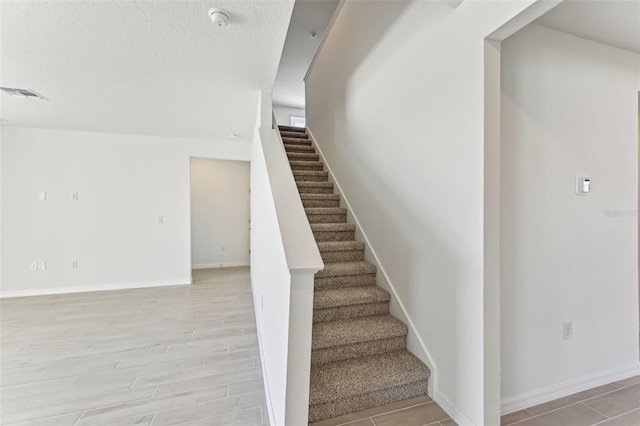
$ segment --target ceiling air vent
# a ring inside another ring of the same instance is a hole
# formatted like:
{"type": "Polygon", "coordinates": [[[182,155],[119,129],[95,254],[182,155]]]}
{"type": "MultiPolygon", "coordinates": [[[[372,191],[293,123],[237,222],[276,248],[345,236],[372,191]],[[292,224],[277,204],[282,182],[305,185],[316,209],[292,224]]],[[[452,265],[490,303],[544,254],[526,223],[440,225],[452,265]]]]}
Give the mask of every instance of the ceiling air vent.
{"type": "Polygon", "coordinates": [[[16,88],[0,87],[0,90],[14,97],[16,97],[35,100],[38,99],[42,100],[47,101],[48,99],[41,95],[30,89],[22,89],[16,88]]]}

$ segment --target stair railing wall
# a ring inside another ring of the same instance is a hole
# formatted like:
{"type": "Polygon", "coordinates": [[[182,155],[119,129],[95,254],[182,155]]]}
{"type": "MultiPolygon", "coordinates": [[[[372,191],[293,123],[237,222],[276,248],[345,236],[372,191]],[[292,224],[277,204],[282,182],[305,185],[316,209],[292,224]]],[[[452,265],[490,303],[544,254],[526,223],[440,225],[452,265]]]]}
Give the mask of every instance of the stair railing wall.
{"type": "Polygon", "coordinates": [[[265,387],[270,423],[274,425],[298,425],[307,423],[308,415],[314,274],[324,266],[300,199],[277,126],[256,129],[252,150],[251,173],[251,277],[265,387]]]}

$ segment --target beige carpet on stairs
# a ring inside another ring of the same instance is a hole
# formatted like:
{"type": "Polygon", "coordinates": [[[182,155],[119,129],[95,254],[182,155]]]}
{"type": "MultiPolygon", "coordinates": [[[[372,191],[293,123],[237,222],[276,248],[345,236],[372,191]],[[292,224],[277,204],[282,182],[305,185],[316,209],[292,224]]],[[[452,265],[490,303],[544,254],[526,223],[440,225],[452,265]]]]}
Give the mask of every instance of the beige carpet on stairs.
{"type": "Polygon", "coordinates": [[[420,360],[406,350],[407,325],[389,314],[389,293],[375,284],[376,267],[364,260],[364,243],[355,240],[355,225],[347,223],[347,210],[340,207],[340,196],[333,193],[334,187],[305,129],[280,126],[280,131],[302,202],[325,265],[324,269],[315,275],[309,418],[310,422],[338,416],[409,398],[426,395],[429,370],[420,360]]]}

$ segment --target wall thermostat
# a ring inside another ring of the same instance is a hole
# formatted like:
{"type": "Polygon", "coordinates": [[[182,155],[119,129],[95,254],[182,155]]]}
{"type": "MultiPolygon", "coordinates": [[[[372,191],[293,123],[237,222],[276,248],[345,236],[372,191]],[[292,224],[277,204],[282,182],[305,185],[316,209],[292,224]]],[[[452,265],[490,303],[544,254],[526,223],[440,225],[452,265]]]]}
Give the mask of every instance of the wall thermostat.
{"type": "Polygon", "coordinates": [[[576,182],[576,193],[579,195],[585,195],[591,192],[591,179],[587,177],[577,177],[576,182]]]}

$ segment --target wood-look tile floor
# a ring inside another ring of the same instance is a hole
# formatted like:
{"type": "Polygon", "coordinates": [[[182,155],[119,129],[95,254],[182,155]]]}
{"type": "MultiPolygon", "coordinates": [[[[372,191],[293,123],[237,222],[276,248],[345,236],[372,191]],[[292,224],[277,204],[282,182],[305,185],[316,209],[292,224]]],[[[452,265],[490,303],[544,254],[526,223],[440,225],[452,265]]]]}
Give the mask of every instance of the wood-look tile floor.
{"type": "Polygon", "coordinates": [[[75,425],[268,425],[248,267],[193,271],[194,283],[190,286],[155,288],[8,299],[0,300],[0,425],[68,426],[75,425]]]}
{"type": "MultiPolygon", "coordinates": [[[[520,426],[640,426],[640,375],[627,379],[605,385],[503,416],[501,420],[501,426],[511,425],[520,426]]],[[[339,417],[311,423],[311,426],[456,426],[455,422],[434,402],[427,396],[407,400],[339,417]]]]}
{"type": "Polygon", "coordinates": [[[423,396],[361,411],[334,418],[313,422],[308,426],[420,426],[456,426],[456,424],[432,399],[427,396],[423,396]]]}
{"type": "Polygon", "coordinates": [[[640,426],[640,375],[624,380],[615,382],[522,410],[503,416],[500,425],[535,426],[640,426]]]}

